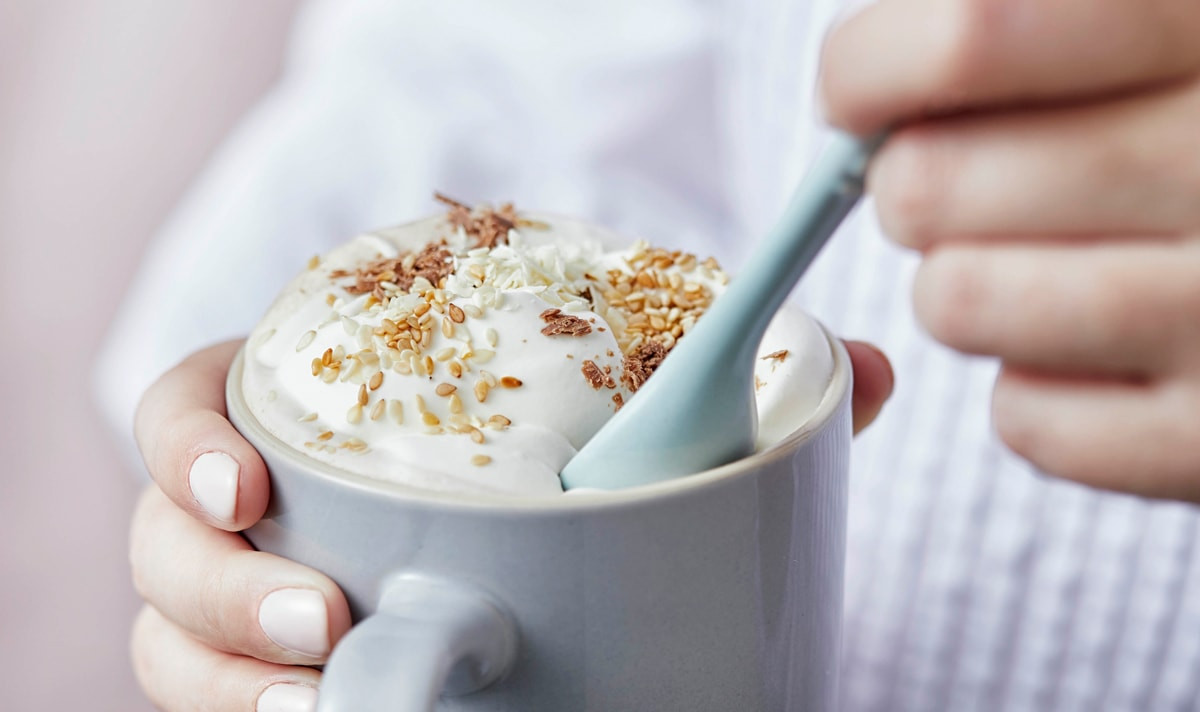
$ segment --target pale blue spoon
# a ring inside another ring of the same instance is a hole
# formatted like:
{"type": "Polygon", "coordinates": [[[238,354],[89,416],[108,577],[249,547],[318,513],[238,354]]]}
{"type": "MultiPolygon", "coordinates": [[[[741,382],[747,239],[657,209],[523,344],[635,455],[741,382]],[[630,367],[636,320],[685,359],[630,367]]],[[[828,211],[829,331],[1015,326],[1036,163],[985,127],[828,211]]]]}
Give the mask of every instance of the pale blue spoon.
{"type": "Polygon", "coordinates": [[[561,472],[564,489],[580,488],[620,489],[695,474],[753,453],[758,428],[753,379],[758,346],[770,320],[830,236],[862,196],[867,162],[882,138],[866,140],[838,134],[798,186],[784,214],[728,288],[678,344],[637,394],[583,447],[561,472]]]}

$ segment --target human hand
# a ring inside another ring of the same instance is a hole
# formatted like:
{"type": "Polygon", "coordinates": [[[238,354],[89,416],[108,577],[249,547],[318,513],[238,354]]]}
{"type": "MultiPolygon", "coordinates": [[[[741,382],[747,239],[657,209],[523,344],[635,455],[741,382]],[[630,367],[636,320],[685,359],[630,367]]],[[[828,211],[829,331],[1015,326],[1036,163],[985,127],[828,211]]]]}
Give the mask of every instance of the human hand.
{"type": "Polygon", "coordinates": [[[1200,2],[1178,0],[881,0],[833,30],[824,48],[821,91],[832,123],[865,136],[889,126],[895,130],[872,164],[868,180],[886,233],[924,254],[913,291],[917,317],[935,338],[960,351],[1003,359],[993,398],[993,419],[1000,436],[1012,449],[1047,472],[1096,486],[1151,496],[1200,501],[1200,41],[1200,2]]]}
{"type": "MultiPolygon", "coordinates": [[[[253,525],[264,513],[270,492],[265,466],[258,455],[225,418],[224,382],[238,343],[233,342],[200,351],[163,376],[145,394],[134,427],[145,462],[157,486],[148,487],[135,511],[131,534],[131,562],[135,586],[146,602],[133,627],[132,654],[137,679],[151,701],[166,711],[256,710],[266,712],[314,709],[320,673],[309,667],[324,662],[330,649],[351,625],[346,599],[329,578],[297,563],[255,550],[236,532],[253,525]]],[[[846,343],[855,370],[854,425],[856,431],[873,421],[892,389],[892,373],[885,356],[867,344],[846,343]]]]}
{"type": "Polygon", "coordinates": [[[266,712],[314,709],[319,672],[307,666],[323,663],[331,647],[351,626],[347,603],[335,584],[321,573],[285,559],[255,550],[236,532],[254,524],[264,512],[269,496],[267,473],[261,458],[225,419],[224,386],[226,373],[239,344],[235,341],[200,351],[166,374],[147,391],[137,414],[135,432],[145,462],[156,484],[145,491],[133,515],[130,557],[135,587],[146,602],[134,625],[131,644],[135,674],[150,700],[167,712],[201,710],[256,710],[266,712]]]}

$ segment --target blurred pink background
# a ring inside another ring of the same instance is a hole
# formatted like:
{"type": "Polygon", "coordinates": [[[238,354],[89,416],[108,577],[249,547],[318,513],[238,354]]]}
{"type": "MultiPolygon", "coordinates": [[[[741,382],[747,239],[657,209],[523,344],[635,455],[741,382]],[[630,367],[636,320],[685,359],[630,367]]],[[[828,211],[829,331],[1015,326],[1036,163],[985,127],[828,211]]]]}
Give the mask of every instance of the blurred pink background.
{"type": "Polygon", "coordinates": [[[11,710],[148,710],[128,665],[128,628],[139,603],[128,580],[125,530],[143,474],[119,457],[113,430],[99,420],[91,400],[91,359],[146,243],[213,148],[276,75],[295,0],[173,0],[0,0],[0,311],[0,328],[9,366],[0,372],[0,449],[4,464],[0,482],[0,708],[11,710]]]}

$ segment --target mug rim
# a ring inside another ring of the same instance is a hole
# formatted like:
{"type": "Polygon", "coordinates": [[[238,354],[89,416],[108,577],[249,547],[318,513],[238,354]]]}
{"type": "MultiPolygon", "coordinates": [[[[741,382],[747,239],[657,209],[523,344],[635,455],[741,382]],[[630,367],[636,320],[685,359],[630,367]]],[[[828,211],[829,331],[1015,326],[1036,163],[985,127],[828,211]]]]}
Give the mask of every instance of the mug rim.
{"type": "MultiPolygon", "coordinates": [[[[834,361],[833,373],[819,405],[804,424],[763,451],[699,473],[632,487],[568,495],[566,491],[557,496],[509,497],[471,492],[453,493],[415,487],[355,473],[316,459],[290,446],[265,428],[250,411],[241,391],[245,344],[238,350],[227,375],[225,393],[229,419],[266,462],[284,461],[288,466],[287,476],[302,475],[374,496],[407,504],[452,511],[474,511],[487,510],[528,514],[590,511],[645,504],[682,496],[744,476],[793,454],[831,423],[834,415],[849,396],[852,383],[852,370],[848,353],[843,343],[831,334],[824,324],[815,320],[830,347],[834,361]]],[[[276,478],[285,473],[274,471],[276,478]]]]}

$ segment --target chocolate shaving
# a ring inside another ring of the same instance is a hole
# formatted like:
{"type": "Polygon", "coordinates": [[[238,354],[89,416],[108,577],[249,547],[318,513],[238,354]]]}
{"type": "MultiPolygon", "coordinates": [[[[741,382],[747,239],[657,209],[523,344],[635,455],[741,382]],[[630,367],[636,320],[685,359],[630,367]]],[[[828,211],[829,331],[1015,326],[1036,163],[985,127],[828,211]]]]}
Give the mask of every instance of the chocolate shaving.
{"type": "Polygon", "coordinates": [[[667,350],[661,343],[654,341],[647,341],[625,357],[623,367],[622,382],[632,391],[637,391],[649,378],[666,356],[667,350]]]}
{"type": "Polygon", "coordinates": [[[612,377],[606,373],[592,360],[584,360],[581,370],[585,378],[594,389],[599,390],[602,386],[611,389],[616,388],[616,384],[612,377]]]}
{"type": "Polygon", "coordinates": [[[382,302],[387,298],[382,282],[394,283],[401,292],[407,292],[419,276],[436,286],[453,271],[453,257],[443,242],[427,244],[412,260],[410,267],[406,267],[407,255],[388,258],[377,258],[356,269],[354,274],[342,269],[331,272],[332,279],[354,276],[354,283],[344,288],[351,294],[372,294],[382,302]]]}
{"type": "Polygon", "coordinates": [[[539,317],[547,324],[540,332],[547,336],[564,335],[575,336],[583,336],[592,332],[592,326],[582,318],[562,313],[559,308],[546,309],[539,317]]]}
{"type": "Polygon", "coordinates": [[[512,203],[504,203],[498,210],[487,207],[478,207],[474,209],[465,204],[435,191],[434,198],[448,206],[447,219],[453,227],[462,229],[468,237],[472,239],[473,246],[490,248],[507,243],[509,231],[518,226],[535,226],[534,221],[527,221],[519,218],[512,203]]]}

